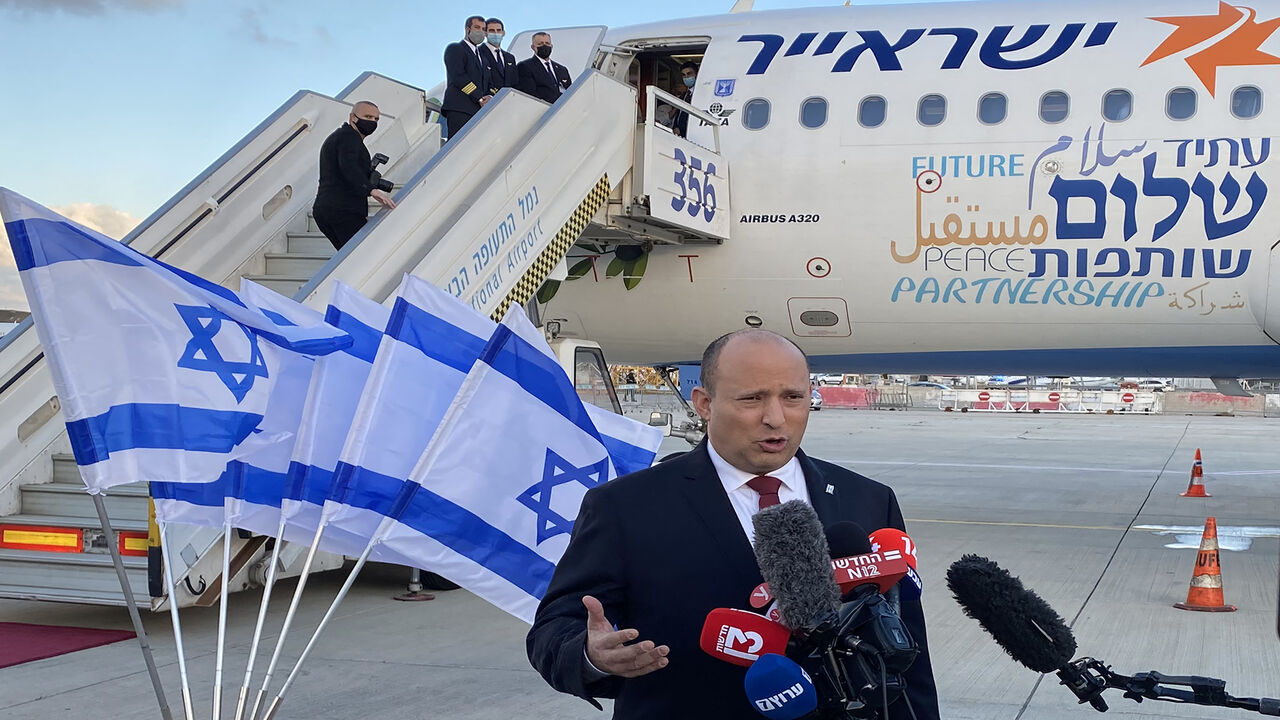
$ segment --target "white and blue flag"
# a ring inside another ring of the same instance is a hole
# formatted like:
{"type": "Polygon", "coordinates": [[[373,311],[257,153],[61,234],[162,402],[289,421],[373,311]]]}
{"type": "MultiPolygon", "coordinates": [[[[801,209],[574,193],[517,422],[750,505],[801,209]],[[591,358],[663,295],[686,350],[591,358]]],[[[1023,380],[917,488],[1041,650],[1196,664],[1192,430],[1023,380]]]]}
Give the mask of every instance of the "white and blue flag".
{"type": "MultiPolygon", "coordinates": [[[[406,274],[400,286],[335,471],[335,481],[323,512],[326,535],[333,529],[353,537],[371,539],[381,520],[391,512],[396,498],[457,393],[464,377],[481,353],[491,322],[455,297],[418,278],[406,274]]],[[[372,556],[374,560],[411,565],[406,559],[378,552],[372,556]]]]}
{"type": "MultiPolygon", "coordinates": [[[[380,551],[414,560],[414,565],[440,574],[512,614],[530,623],[567,543],[585,492],[617,476],[606,443],[571,382],[521,308],[515,305],[496,329],[460,389],[440,427],[416,466],[376,539],[380,551]]],[[[662,433],[627,419],[648,431],[645,445],[655,452],[662,433]]]]}
{"type": "MultiPolygon", "coordinates": [[[[266,412],[259,427],[261,433],[277,439],[229,463],[214,483],[153,483],[151,487],[158,520],[216,527],[228,525],[271,536],[278,534],[281,509],[287,482],[287,475],[316,359],[306,354],[288,353],[281,359],[266,412]]],[[[252,281],[241,279],[240,297],[282,326],[309,326],[324,323],[326,319],[319,313],[252,281]]],[[[286,533],[287,540],[309,543],[314,534],[314,524],[310,533],[286,533]]]]}
{"type": "Polygon", "coordinates": [[[99,493],[115,485],[138,481],[209,482],[219,478],[228,462],[274,440],[259,428],[268,407],[280,363],[290,353],[326,354],[351,345],[351,336],[329,325],[282,326],[223,287],[157,261],[67,219],[11,191],[0,189],[0,209],[64,414],[73,451],[89,493],[99,493]]]}
{"type": "MultiPolygon", "coordinates": [[[[341,451],[350,430],[390,314],[388,308],[365,297],[345,283],[336,282],[325,316],[326,321],[352,335],[353,344],[341,351],[317,359],[290,464],[283,504],[287,536],[296,531],[305,535],[307,544],[313,540],[325,501],[329,499],[341,451]]],[[[321,537],[319,548],[324,551],[353,556],[361,555],[368,542],[369,535],[356,535],[337,526],[329,526],[321,537]]]]}
{"type": "MultiPolygon", "coordinates": [[[[325,508],[326,533],[335,532],[341,537],[369,539],[383,518],[391,513],[395,501],[465,378],[498,325],[453,296],[415,277],[406,276],[398,293],[338,469],[335,484],[325,508]]],[[[662,438],[661,431],[589,404],[586,411],[599,430],[619,475],[651,466],[662,438]]],[[[371,554],[374,560],[423,567],[418,560],[392,552],[388,546],[380,546],[371,554]]],[[[556,359],[543,340],[538,349],[554,364],[556,359]]],[[[573,389],[562,369],[559,373],[573,389]]]]}

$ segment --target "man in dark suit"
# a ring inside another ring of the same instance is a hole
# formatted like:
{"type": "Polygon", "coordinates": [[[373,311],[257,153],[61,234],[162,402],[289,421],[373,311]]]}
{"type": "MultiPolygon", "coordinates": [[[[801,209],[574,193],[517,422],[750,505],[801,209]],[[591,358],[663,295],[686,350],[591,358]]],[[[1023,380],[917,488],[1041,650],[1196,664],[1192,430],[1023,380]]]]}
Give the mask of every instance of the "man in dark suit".
{"type": "Polygon", "coordinates": [[[368,220],[368,198],[372,197],[389,210],[396,205],[389,195],[373,186],[371,175],[372,168],[370,155],[363,141],[376,130],[380,114],[378,107],[370,101],[360,101],[353,106],[348,121],[328,136],[322,145],[319,161],[319,184],[312,211],[316,225],[339,251],[368,220]]]}
{"type": "Polygon", "coordinates": [[[554,103],[571,84],[571,77],[566,67],[550,59],[553,47],[551,37],[548,33],[540,32],[533,35],[531,47],[534,52],[534,56],[518,64],[518,89],[525,93],[539,98],[549,103],[554,103]]]}
{"type": "Polygon", "coordinates": [[[485,18],[481,16],[472,16],[467,19],[464,40],[447,46],[444,53],[447,81],[442,107],[448,138],[456,136],[466,123],[491,99],[488,63],[484,56],[489,52],[482,47],[486,40],[485,18]]]}
{"type": "MultiPolygon", "coordinates": [[[[838,466],[808,457],[798,450],[809,416],[809,381],[804,353],[787,339],[763,330],[742,330],[713,341],[702,358],[702,387],[693,390],[694,407],[708,422],[708,439],[686,454],[587,491],[568,545],[538,610],[526,642],[530,660],[552,687],[598,704],[593,698],[615,698],[614,718],[698,718],[702,720],[757,720],[759,715],[743,693],[745,669],[710,657],[698,647],[701,627],[708,612],[717,607],[748,609],[750,593],[763,581],[752,548],[751,516],[762,507],[795,499],[810,503],[825,526],[846,519],[870,530],[905,525],[892,489],[838,466]]],[[[908,702],[900,698],[890,706],[890,720],[937,720],[939,713],[919,599],[902,601],[901,615],[922,651],[906,674],[908,702]]]]}
{"type": "Polygon", "coordinates": [[[485,58],[488,64],[489,82],[489,94],[495,94],[504,87],[515,87],[518,82],[518,70],[515,55],[500,48],[505,34],[504,24],[500,19],[490,18],[486,22],[487,41],[484,46],[485,58]]]}

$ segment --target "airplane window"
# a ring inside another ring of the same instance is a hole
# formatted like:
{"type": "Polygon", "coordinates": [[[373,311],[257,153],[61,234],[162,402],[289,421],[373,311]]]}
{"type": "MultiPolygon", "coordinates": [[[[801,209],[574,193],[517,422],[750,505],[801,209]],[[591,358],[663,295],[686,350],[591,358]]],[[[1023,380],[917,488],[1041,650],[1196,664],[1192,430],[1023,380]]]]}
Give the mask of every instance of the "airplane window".
{"type": "Polygon", "coordinates": [[[1236,118],[1247,119],[1257,117],[1260,113],[1262,106],[1262,95],[1259,88],[1251,86],[1243,86],[1234,91],[1232,97],[1232,113],[1236,118]]]}
{"type": "Polygon", "coordinates": [[[869,96],[862,100],[859,107],[859,123],[863,126],[869,128],[874,128],[879,126],[886,120],[887,107],[885,99],[878,96],[869,96]]]}
{"type": "Polygon", "coordinates": [[[1104,96],[1103,107],[1103,115],[1105,119],[1117,122],[1127,120],[1132,114],[1132,95],[1128,90],[1117,89],[1109,92],[1104,96]]]}
{"type": "Polygon", "coordinates": [[[818,128],[825,124],[827,118],[828,104],[825,98],[815,97],[807,99],[802,103],[800,115],[800,121],[803,126],[807,128],[818,128]]]}
{"type": "Polygon", "coordinates": [[[940,95],[930,94],[921,98],[918,107],[918,120],[923,125],[932,127],[938,125],[945,119],[946,111],[946,99],[940,95]]]}
{"type": "Polygon", "coordinates": [[[1007,97],[1000,93],[989,93],[982,96],[979,102],[979,118],[982,123],[990,125],[1003,122],[1007,115],[1007,97]]]}
{"type": "Polygon", "coordinates": [[[1051,91],[1043,95],[1040,101],[1040,118],[1046,123],[1058,123],[1064,121],[1069,113],[1069,96],[1063,91],[1051,91]]]}
{"type": "Polygon", "coordinates": [[[769,122],[770,110],[770,104],[766,99],[757,98],[748,101],[744,106],[743,111],[743,126],[748,129],[753,130],[758,130],[766,126],[769,122]]]}
{"type": "Polygon", "coordinates": [[[1191,118],[1196,112],[1197,97],[1195,91],[1189,88],[1179,88],[1172,90],[1167,96],[1166,111],[1169,117],[1175,120],[1185,120],[1191,118]]]}

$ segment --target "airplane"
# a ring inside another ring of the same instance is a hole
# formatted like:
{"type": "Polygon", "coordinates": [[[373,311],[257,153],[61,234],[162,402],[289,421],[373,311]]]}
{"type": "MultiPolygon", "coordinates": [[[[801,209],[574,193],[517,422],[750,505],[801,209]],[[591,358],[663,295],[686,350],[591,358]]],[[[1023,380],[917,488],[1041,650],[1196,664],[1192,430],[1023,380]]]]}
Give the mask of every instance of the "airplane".
{"type": "MultiPolygon", "coordinates": [[[[1280,280],[1275,279],[1277,206],[1269,187],[1277,181],[1266,117],[1268,96],[1280,90],[1280,4],[1177,0],[1145,3],[1070,3],[987,2],[847,7],[744,13],[610,29],[600,47],[634,54],[630,75],[661,86],[686,59],[700,63],[692,104],[720,119],[718,142],[729,172],[700,170],[696,154],[673,172],[671,206],[648,210],[729,226],[713,244],[653,241],[638,248],[583,241],[570,253],[571,274],[541,311],[563,334],[597,340],[613,360],[636,364],[694,363],[710,337],[741,327],[765,327],[793,339],[809,354],[813,371],[973,374],[1012,369],[1029,374],[1212,377],[1273,376],[1280,370],[1280,280]]],[[[712,128],[704,121],[690,126],[689,139],[711,148],[712,128]]]]}
{"type": "MultiPolygon", "coordinates": [[[[574,84],[552,105],[510,89],[501,89],[462,131],[442,146],[434,97],[442,95],[367,72],[333,98],[301,90],[124,239],[141,252],[232,287],[243,275],[322,310],[335,280],[388,303],[405,271],[443,287],[488,316],[521,302],[564,353],[585,401],[620,410],[601,349],[613,363],[680,367],[681,385],[697,382],[696,362],[712,337],[741,327],[764,327],[792,339],[810,356],[812,371],[963,375],[1015,372],[1031,376],[1270,377],[1280,376],[1280,293],[1272,293],[1276,219],[1267,96],[1280,90],[1280,2],[1029,3],[1010,0],[756,11],[742,0],[728,14],[623,27],[551,28],[555,58],[573,72],[574,84]],[[320,141],[348,117],[352,101],[376,98],[385,119],[366,144],[390,157],[383,174],[396,184],[396,210],[379,212],[336,256],[310,218],[320,141]],[[672,94],[685,61],[699,64],[690,104],[672,94]],[[656,121],[674,111],[689,114],[687,138],[656,121]]],[[[23,510],[0,523],[51,526],[56,520],[24,509],[73,469],[56,396],[29,320],[0,339],[0,506],[23,510]]],[[[53,581],[54,552],[33,545],[30,558],[2,557],[10,577],[39,561],[30,587],[0,588],[0,595],[86,601],[87,551],[53,581]]],[[[148,587],[146,490],[138,488],[131,513],[132,582],[148,587]]],[[[66,532],[89,549],[104,533],[81,507],[66,532]]],[[[110,565],[98,562],[93,601],[120,602],[110,565]]],[[[198,550],[181,573],[214,576],[215,555],[198,550]]],[[[533,35],[526,30],[507,45],[521,54],[533,35]]],[[[191,545],[214,548],[216,534],[191,545]]],[[[255,572],[249,551],[240,574],[255,572]]]]}

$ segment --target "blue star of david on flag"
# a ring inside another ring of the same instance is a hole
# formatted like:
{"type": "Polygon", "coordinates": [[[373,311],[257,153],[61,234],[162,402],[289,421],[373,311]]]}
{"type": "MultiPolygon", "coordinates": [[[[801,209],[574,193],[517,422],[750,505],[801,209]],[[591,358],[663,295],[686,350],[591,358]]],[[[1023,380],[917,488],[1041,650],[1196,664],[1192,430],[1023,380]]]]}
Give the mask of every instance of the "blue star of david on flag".
{"type": "Polygon", "coordinates": [[[176,365],[181,368],[214,373],[233,394],[239,404],[252,388],[256,378],[268,378],[268,372],[264,356],[258,344],[257,336],[244,326],[231,321],[245,335],[250,344],[250,358],[244,362],[224,359],[214,341],[222,327],[222,323],[226,316],[208,306],[192,306],[174,305],[192,335],[176,365]]]}
{"type": "Polygon", "coordinates": [[[606,457],[595,463],[580,467],[575,466],[548,448],[541,481],[526,490],[516,499],[537,514],[537,545],[560,534],[567,534],[572,531],[573,521],[565,518],[551,508],[552,491],[556,486],[577,481],[589,490],[607,481],[608,461],[606,457]]]}

